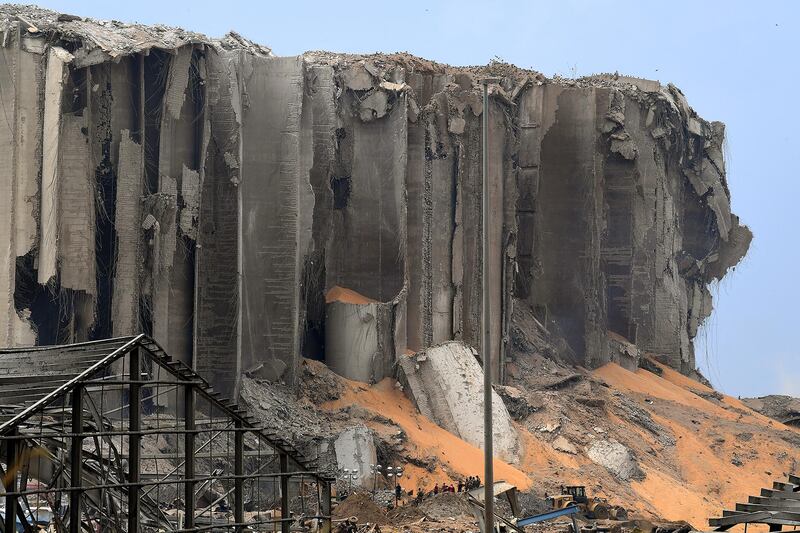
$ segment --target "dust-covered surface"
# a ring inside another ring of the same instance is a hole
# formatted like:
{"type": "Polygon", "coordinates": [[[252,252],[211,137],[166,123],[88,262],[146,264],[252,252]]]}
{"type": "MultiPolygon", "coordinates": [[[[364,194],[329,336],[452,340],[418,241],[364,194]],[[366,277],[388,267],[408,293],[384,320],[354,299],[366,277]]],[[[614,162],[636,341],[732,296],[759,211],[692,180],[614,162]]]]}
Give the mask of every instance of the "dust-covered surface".
{"type": "MultiPolygon", "coordinates": [[[[495,461],[496,478],[510,481],[521,489],[520,500],[523,515],[542,513],[550,507],[545,497],[558,494],[562,485],[586,485],[588,494],[626,508],[633,519],[652,522],[685,520],[701,530],[709,519],[728,507],[800,468],[797,450],[800,432],[760,415],[733,398],[727,397],[656,362],[648,363],[661,374],[642,369],[627,370],[613,362],[593,372],[531,351],[514,351],[521,373],[507,385],[515,393],[500,395],[513,413],[521,395],[529,406],[518,412],[514,425],[521,441],[521,459],[513,465],[495,461]]],[[[288,395],[284,401],[315,415],[315,422],[306,424],[306,433],[316,435],[309,443],[333,450],[335,439],[349,428],[363,425],[371,429],[379,464],[404,467],[402,507],[387,514],[394,528],[452,527],[451,517],[459,524],[452,531],[475,531],[469,508],[454,504],[438,506],[436,498],[460,498],[458,494],[429,495],[435,485],[444,486],[482,473],[482,452],[421,416],[396,382],[387,379],[373,386],[341,379],[318,362],[306,360],[303,365],[302,394],[294,401],[288,395]],[[427,498],[418,506],[407,492],[424,490],[427,498]],[[445,508],[451,513],[446,516],[429,512],[431,508],[445,508]],[[314,390],[327,401],[313,402],[314,390]]],[[[363,488],[379,487],[380,501],[393,503],[388,478],[368,478],[363,488]]],[[[347,492],[349,483],[339,474],[338,490],[347,492]]],[[[335,462],[336,454],[320,455],[320,459],[335,462]]],[[[252,383],[253,387],[269,389],[272,385],[252,383]]]]}

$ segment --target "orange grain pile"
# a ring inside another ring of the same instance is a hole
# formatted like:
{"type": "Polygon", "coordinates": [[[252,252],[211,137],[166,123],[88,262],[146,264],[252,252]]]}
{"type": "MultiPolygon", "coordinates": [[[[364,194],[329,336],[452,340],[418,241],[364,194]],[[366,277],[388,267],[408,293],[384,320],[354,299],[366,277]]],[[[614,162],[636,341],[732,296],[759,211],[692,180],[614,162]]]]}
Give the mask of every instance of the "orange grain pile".
{"type": "MultiPolygon", "coordinates": [[[[420,414],[407,397],[395,387],[393,381],[387,378],[372,387],[353,382],[346,382],[347,386],[341,399],[323,404],[323,409],[334,411],[349,405],[357,405],[389,419],[401,427],[406,434],[412,453],[422,459],[436,457],[440,465],[433,473],[418,467],[406,466],[404,485],[414,489],[422,487],[429,491],[436,483],[452,482],[449,472],[462,477],[473,475],[481,475],[483,471],[483,451],[451,434],[420,414]]],[[[495,459],[494,464],[496,480],[505,480],[524,490],[531,486],[531,481],[526,474],[501,460],[495,459]]]]}
{"type": "Polygon", "coordinates": [[[650,409],[655,421],[670,430],[676,439],[675,447],[642,465],[647,475],[643,481],[631,483],[634,491],[662,517],[671,520],[687,520],[698,528],[706,526],[708,517],[721,516],[722,508],[729,509],[737,502],[747,502],[747,496],[758,494],[759,488],[771,486],[772,481],[783,478],[800,457],[788,442],[776,437],[776,431],[784,431],[788,428],[751,410],[735,398],[723,396],[720,405],[695,394],[714,392],[710,388],[662,365],[662,377],[642,369],[632,372],[612,363],[593,371],[594,375],[601,378],[612,387],[634,397],[657,399],[672,403],[667,415],[660,416],[650,409]],[[738,457],[743,464],[737,466],[731,461],[738,457]],[[740,439],[741,434],[748,434],[749,440],[740,439]]]}
{"type": "Polygon", "coordinates": [[[353,304],[359,304],[378,303],[377,301],[367,297],[353,290],[338,286],[334,286],[326,292],[326,303],[330,303],[337,302],[353,304]]]}

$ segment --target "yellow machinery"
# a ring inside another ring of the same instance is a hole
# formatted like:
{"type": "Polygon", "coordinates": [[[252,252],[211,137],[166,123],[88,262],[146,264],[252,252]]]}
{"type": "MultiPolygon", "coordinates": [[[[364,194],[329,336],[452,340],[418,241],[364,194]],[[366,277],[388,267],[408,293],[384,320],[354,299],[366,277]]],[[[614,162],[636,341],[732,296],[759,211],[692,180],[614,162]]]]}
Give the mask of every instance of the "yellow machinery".
{"type": "Polygon", "coordinates": [[[605,499],[597,498],[588,498],[584,486],[567,486],[562,488],[562,494],[551,498],[553,509],[562,509],[572,505],[579,507],[581,511],[587,518],[594,519],[604,519],[623,520],[627,519],[627,512],[624,508],[617,506],[611,506],[605,499]]]}

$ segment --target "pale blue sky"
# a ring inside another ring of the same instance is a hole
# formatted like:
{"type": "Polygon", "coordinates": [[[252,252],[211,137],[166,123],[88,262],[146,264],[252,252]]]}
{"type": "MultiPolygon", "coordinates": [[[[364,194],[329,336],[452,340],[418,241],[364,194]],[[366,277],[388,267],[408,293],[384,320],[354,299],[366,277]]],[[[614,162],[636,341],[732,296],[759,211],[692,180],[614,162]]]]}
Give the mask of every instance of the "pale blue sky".
{"type": "Polygon", "coordinates": [[[798,320],[800,244],[798,219],[800,197],[798,128],[800,116],[794,94],[800,87],[800,2],[672,0],[668,2],[563,0],[503,2],[445,1],[306,1],[254,2],[215,0],[140,0],[120,2],[105,0],[42,0],[41,6],[84,16],[180,26],[217,37],[232,29],[273,49],[280,56],[318,49],[345,52],[407,52],[455,65],[484,64],[496,56],[520,66],[536,69],[546,74],[581,75],[612,71],[673,83],[682,89],[692,106],[706,119],[726,122],[728,135],[728,174],[735,212],[755,231],[755,241],[745,262],[716,289],[716,309],[697,348],[700,367],[719,389],[734,395],[758,395],[783,392],[800,396],[800,357],[798,320]]]}

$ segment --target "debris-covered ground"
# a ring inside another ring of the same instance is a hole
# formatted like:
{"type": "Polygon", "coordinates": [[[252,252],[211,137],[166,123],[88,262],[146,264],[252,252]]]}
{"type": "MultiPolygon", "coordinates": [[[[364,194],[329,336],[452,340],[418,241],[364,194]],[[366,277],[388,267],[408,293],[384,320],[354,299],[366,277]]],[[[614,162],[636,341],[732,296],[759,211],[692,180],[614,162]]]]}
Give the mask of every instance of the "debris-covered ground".
{"type": "MultiPolygon", "coordinates": [[[[631,372],[612,362],[592,372],[565,362],[552,353],[545,357],[537,349],[545,340],[517,331],[514,353],[518,368],[507,386],[496,387],[513,420],[521,441],[521,455],[515,464],[496,461],[496,477],[515,484],[521,491],[522,514],[535,514],[549,509],[545,496],[558,494],[561,485],[585,485],[589,494],[627,508],[634,519],[684,521],[703,529],[708,519],[761,487],[798,470],[800,431],[763,416],[740,402],[645,357],[645,367],[631,372]]],[[[353,427],[365,428],[367,439],[374,443],[374,460],[383,465],[403,465],[401,484],[405,490],[426,490],[482,473],[482,451],[422,416],[395,380],[388,378],[372,386],[336,376],[320,362],[305,360],[302,366],[301,393],[297,398],[279,386],[247,379],[242,396],[266,423],[284,427],[307,446],[327,450],[319,459],[333,468],[337,458],[335,442],[353,427]]],[[[442,531],[470,531],[476,527],[470,514],[457,506],[446,506],[445,517],[425,510],[435,507],[434,500],[417,509],[408,497],[410,503],[390,519],[393,525],[409,525],[412,531],[430,531],[437,526],[442,531]]],[[[365,488],[388,489],[385,478],[366,479],[365,488]]],[[[384,491],[383,503],[392,503],[391,491],[384,491]]],[[[339,481],[339,490],[347,492],[347,482],[339,481]]]]}

